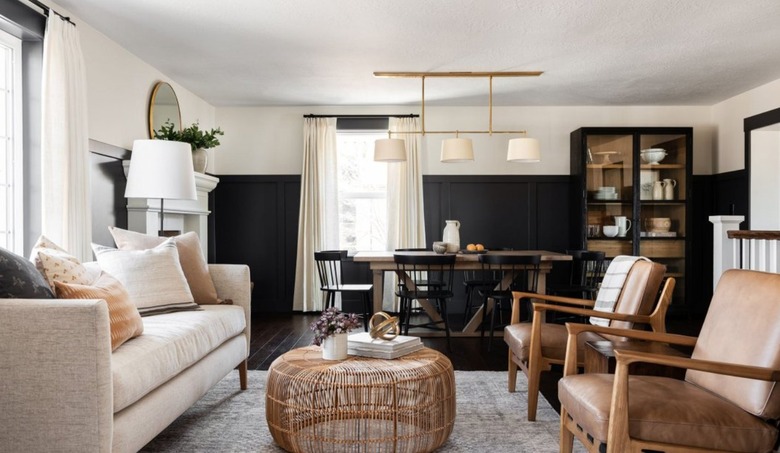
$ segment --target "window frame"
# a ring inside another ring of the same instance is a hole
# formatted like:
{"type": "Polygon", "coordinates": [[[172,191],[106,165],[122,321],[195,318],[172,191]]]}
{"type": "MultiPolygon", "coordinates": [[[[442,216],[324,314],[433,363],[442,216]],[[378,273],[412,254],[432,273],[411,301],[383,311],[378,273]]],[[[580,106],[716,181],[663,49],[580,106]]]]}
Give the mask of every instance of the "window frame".
{"type": "Polygon", "coordinates": [[[8,72],[2,76],[7,77],[11,80],[6,88],[7,93],[5,109],[8,115],[6,129],[9,135],[5,137],[10,152],[5,162],[7,175],[6,187],[6,216],[8,223],[8,231],[3,232],[6,236],[6,244],[10,250],[22,254],[24,250],[24,171],[23,88],[22,51],[22,40],[0,29],[0,43],[11,50],[8,72]]]}

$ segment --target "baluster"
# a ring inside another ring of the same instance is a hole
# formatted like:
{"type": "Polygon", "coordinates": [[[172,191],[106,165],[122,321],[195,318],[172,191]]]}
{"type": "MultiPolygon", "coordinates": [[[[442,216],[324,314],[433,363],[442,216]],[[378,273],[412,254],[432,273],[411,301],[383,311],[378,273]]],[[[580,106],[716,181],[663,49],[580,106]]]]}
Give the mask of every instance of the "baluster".
{"type": "Polygon", "coordinates": [[[762,271],[766,272],[768,268],[767,261],[767,241],[763,239],[754,239],[756,250],[756,270],[762,271]]]}
{"type": "Polygon", "coordinates": [[[768,271],[774,273],[778,273],[778,240],[770,240],[769,243],[769,266],[768,271]]]}

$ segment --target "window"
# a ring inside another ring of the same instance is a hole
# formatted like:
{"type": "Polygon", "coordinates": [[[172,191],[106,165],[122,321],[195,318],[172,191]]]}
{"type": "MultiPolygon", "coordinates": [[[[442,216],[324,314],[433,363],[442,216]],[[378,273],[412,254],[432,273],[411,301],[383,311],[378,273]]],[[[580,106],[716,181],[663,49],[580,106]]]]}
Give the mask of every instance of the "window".
{"type": "Polygon", "coordinates": [[[387,164],[373,161],[374,140],[387,137],[387,131],[357,131],[339,130],[337,134],[339,213],[339,248],[351,251],[386,250],[387,224],[386,190],[387,172],[387,164]]]}
{"type": "Polygon", "coordinates": [[[19,253],[23,253],[23,224],[22,138],[21,40],[0,30],[0,246],[19,253]]]}

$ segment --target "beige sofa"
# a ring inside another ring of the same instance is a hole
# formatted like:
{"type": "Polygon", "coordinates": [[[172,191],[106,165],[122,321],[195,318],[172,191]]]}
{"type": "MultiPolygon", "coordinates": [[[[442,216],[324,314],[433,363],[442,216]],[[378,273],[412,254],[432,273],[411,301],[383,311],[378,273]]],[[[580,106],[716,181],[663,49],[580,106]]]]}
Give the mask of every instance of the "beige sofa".
{"type": "Polygon", "coordinates": [[[123,344],[111,353],[107,304],[94,300],[39,300],[0,299],[0,451],[6,452],[133,452],[139,450],[207,392],[210,388],[238,366],[243,388],[246,386],[246,365],[250,336],[250,280],[248,267],[241,265],[210,265],[209,270],[220,298],[231,298],[234,305],[208,305],[199,310],[144,317],[144,334],[123,344]]]}

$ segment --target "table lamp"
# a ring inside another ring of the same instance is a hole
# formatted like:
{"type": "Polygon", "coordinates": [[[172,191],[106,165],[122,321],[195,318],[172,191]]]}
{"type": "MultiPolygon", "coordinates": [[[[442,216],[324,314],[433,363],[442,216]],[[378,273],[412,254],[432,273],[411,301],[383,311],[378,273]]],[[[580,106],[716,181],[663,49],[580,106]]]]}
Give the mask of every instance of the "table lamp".
{"type": "Polygon", "coordinates": [[[160,228],[159,235],[164,235],[164,199],[179,199],[196,200],[196,192],[191,151],[191,146],[183,142],[160,140],[134,140],[125,193],[125,198],[160,198],[160,228]]]}

